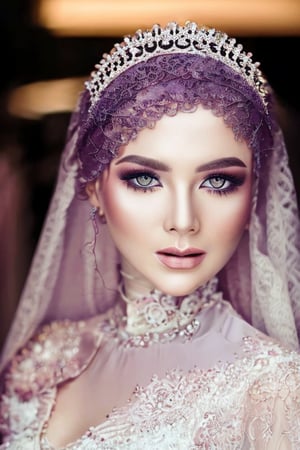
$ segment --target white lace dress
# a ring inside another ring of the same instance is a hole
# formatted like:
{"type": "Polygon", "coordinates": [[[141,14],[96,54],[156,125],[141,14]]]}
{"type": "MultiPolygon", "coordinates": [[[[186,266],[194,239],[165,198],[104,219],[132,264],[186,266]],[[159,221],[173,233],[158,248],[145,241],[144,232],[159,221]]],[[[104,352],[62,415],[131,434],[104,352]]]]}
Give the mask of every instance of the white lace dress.
{"type": "Polygon", "coordinates": [[[180,449],[253,449],[257,450],[300,449],[300,356],[295,352],[288,351],[250,326],[235,313],[229,304],[221,300],[211,302],[198,312],[181,331],[133,336],[127,332],[115,310],[106,315],[79,322],[58,322],[45,326],[13,360],[5,375],[5,392],[2,397],[1,420],[4,439],[0,450],[54,449],[47,438],[47,424],[55,405],[58,385],[71,379],[78,380],[83,400],[77,406],[82,417],[91,408],[101,406],[108,413],[87,430],[79,439],[62,448],[84,450],[149,449],[153,450],[180,449]],[[113,402],[116,407],[105,409],[113,402]]]}

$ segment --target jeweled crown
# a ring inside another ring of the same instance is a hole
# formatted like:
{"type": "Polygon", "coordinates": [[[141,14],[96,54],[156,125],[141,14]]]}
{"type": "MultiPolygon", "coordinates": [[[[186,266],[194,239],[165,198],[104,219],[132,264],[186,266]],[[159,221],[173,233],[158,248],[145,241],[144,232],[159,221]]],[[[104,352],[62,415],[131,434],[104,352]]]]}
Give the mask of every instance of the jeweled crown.
{"type": "Polygon", "coordinates": [[[170,22],[164,29],[156,24],[149,30],[139,30],[132,36],[126,36],[121,44],[117,42],[109,54],[104,54],[101,60],[92,73],[90,81],[86,81],[86,86],[90,93],[92,107],[101,96],[101,92],[120,74],[134,65],[159,55],[174,53],[198,54],[211,57],[224,63],[242,76],[259,94],[265,106],[267,93],[266,82],[259,68],[260,62],[252,62],[252,54],[244,51],[242,45],[236,42],[236,38],[229,38],[227,34],[212,28],[203,27],[199,28],[195,22],[187,22],[183,27],[174,22],[170,22]]]}

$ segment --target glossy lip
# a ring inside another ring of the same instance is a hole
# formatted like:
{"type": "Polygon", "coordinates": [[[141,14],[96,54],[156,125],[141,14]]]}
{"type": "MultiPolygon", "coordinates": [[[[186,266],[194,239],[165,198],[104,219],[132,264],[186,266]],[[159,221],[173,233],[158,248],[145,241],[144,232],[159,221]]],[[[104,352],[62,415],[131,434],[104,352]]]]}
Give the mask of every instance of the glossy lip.
{"type": "Polygon", "coordinates": [[[156,254],[160,262],[170,269],[192,269],[198,266],[202,261],[206,253],[202,250],[198,248],[188,248],[183,250],[173,247],[169,248],[166,248],[156,252],[156,254]]]}

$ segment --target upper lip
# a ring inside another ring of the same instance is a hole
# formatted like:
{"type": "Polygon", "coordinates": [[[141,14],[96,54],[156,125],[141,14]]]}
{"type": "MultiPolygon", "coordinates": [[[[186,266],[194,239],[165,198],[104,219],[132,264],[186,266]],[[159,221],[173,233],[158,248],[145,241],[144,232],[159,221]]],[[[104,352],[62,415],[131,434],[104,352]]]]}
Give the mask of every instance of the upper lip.
{"type": "Polygon", "coordinates": [[[175,247],[168,247],[170,248],[165,248],[156,252],[159,254],[182,257],[187,256],[198,256],[205,253],[204,251],[198,248],[190,247],[183,250],[179,249],[175,247]]]}

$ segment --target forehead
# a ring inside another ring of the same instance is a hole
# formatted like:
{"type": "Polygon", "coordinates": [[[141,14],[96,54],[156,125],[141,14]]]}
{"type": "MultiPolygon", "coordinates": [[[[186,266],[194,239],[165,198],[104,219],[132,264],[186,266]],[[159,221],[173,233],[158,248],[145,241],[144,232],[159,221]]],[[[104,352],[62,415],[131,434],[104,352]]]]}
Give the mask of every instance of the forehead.
{"type": "Polygon", "coordinates": [[[248,165],[252,159],[252,153],[247,144],[244,140],[238,140],[235,136],[231,128],[225,124],[222,117],[218,117],[211,111],[199,106],[194,112],[179,112],[174,116],[163,116],[155,125],[151,130],[147,128],[140,131],[135,140],[131,141],[126,145],[121,148],[119,153],[113,163],[118,165],[118,161],[125,156],[136,154],[165,161],[172,165],[178,161],[184,163],[190,161],[193,163],[199,163],[212,159],[232,156],[240,158],[248,165]]]}

